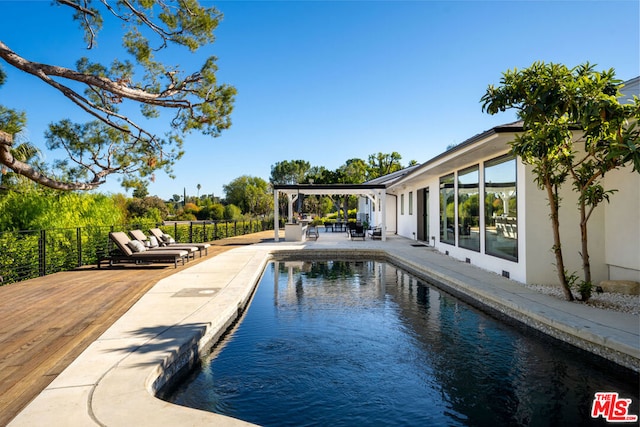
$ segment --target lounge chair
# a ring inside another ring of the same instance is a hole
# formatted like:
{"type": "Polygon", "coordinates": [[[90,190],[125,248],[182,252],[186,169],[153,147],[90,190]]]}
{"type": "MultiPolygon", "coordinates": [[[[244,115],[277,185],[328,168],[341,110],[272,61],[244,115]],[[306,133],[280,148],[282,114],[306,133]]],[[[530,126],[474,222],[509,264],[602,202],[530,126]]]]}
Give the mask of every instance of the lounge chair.
{"type": "Polygon", "coordinates": [[[153,236],[147,236],[140,230],[132,230],[128,232],[132,238],[143,243],[148,250],[156,250],[179,249],[186,250],[191,254],[191,258],[195,258],[195,252],[200,251],[198,255],[202,256],[202,253],[199,249],[195,244],[184,244],[178,245],[174,247],[170,247],[161,245],[159,241],[153,236]]]}
{"type": "Polygon", "coordinates": [[[202,256],[203,250],[205,255],[209,254],[208,253],[208,249],[211,245],[208,243],[177,243],[168,235],[158,228],[152,228],[148,231],[152,236],[156,238],[160,247],[178,248],[181,247],[196,247],[199,252],[199,255],[202,256]]]}
{"type": "Polygon", "coordinates": [[[156,240],[154,243],[155,238],[153,239],[148,238],[142,231],[138,230],[132,230],[128,232],[132,239],[141,242],[145,247],[147,251],[168,250],[177,249],[181,250],[185,250],[189,252],[191,258],[195,258],[195,254],[198,250],[198,248],[194,246],[190,245],[186,245],[178,247],[171,248],[164,246],[160,246],[156,240]]]}
{"type": "Polygon", "coordinates": [[[353,241],[354,238],[362,238],[362,240],[365,240],[366,234],[364,230],[364,228],[362,224],[355,224],[354,228],[350,230],[350,237],[353,241]]]}
{"type": "Polygon", "coordinates": [[[101,268],[102,261],[108,261],[110,267],[115,263],[126,263],[126,262],[138,264],[144,262],[151,262],[166,263],[173,262],[176,269],[179,261],[184,265],[185,261],[189,256],[189,251],[180,249],[175,250],[153,251],[148,250],[139,242],[135,243],[123,232],[109,232],[109,239],[116,245],[118,251],[104,257],[99,257],[98,262],[98,268],[101,268]]]}

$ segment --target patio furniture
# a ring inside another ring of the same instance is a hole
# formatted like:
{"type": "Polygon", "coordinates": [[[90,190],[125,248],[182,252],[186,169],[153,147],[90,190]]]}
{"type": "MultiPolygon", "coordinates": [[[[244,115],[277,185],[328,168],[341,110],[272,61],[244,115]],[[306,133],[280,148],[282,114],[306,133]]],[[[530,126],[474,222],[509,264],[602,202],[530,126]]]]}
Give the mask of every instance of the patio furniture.
{"type": "Polygon", "coordinates": [[[202,255],[202,251],[206,256],[208,253],[208,249],[211,245],[208,243],[176,243],[171,236],[165,233],[159,228],[149,228],[149,233],[158,240],[158,244],[162,247],[176,248],[189,247],[196,247],[199,252],[200,258],[202,255]]]}
{"type": "Polygon", "coordinates": [[[107,261],[110,267],[115,263],[132,263],[136,264],[157,262],[160,263],[168,263],[173,262],[176,269],[179,261],[184,265],[189,256],[189,251],[180,249],[157,251],[147,250],[142,243],[131,239],[123,232],[109,232],[109,239],[117,246],[117,252],[115,251],[106,256],[99,257],[98,262],[98,268],[101,268],[102,262],[107,261]]]}
{"type": "Polygon", "coordinates": [[[324,224],[325,230],[325,232],[328,232],[330,229],[333,233],[334,229],[334,224],[332,223],[326,223],[324,224]]]}
{"type": "Polygon", "coordinates": [[[308,226],[306,232],[306,239],[311,240],[309,239],[317,240],[317,239],[319,236],[318,230],[316,226],[308,226]]]}
{"type": "Polygon", "coordinates": [[[350,237],[352,240],[356,238],[362,238],[363,242],[365,240],[366,234],[364,228],[362,224],[354,224],[353,229],[350,230],[350,237]]]}
{"type": "Polygon", "coordinates": [[[382,228],[380,227],[374,227],[373,229],[369,231],[370,238],[375,240],[378,239],[382,239],[382,228]]]}
{"type": "Polygon", "coordinates": [[[345,230],[347,234],[347,237],[350,237],[353,230],[355,229],[356,223],[352,222],[350,222],[345,225],[345,230]]]}
{"type": "MultiPolygon", "coordinates": [[[[154,236],[147,237],[141,230],[130,230],[129,234],[133,239],[142,243],[148,251],[153,251],[162,250],[162,251],[178,249],[181,250],[185,250],[190,253],[191,258],[195,258],[195,253],[199,249],[194,245],[187,244],[183,245],[172,246],[170,247],[161,245],[154,236]]],[[[200,256],[202,255],[200,252],[200,256]]]]}

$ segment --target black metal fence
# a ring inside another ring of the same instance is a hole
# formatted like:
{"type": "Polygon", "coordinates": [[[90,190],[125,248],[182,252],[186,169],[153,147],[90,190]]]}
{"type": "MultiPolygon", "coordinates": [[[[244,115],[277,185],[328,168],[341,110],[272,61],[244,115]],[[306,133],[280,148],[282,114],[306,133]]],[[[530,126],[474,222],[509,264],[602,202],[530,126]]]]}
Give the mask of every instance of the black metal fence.
{"type": "Polygon", "coordinates": [[[192,243],[201,243],[273,229],[273,221],[261,220],[251,220],[249,221],[218,221],[178,222],[160,225],[153,223],[141,223],[125,225],[38,230],[25,230],[0,233],[0,286],[62,271],[71,270],[86,265],[96,264],[99,257],[113,250],[113,246],[108,237],[110,231],[126,231],[138,228],[146,233],[149,228],[157,227],[173,237],[177,242],[192,243]]]}

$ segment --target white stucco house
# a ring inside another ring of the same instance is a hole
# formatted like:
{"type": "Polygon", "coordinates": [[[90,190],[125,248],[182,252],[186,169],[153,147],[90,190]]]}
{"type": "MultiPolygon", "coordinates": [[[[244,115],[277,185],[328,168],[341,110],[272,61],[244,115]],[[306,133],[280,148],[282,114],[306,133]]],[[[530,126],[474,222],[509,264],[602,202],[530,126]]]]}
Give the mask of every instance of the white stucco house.
{"type": "MultiPolygon", "coordinates": [[[[522,128],[520,121],[495,127],[473,137],[420,165],[377,179],[376,184],[386,185],[385,206],[375,206],[362,198],[359,211],[373,227],[380,225],[383,217],[387,232],[421,241],[453,257],[527,284],[558,284],[558,279],[554,264],[553,239],[546,193],[536,186],[531,168],[509,154],[509,143],[522,128]],[[385,216],[379,215],[382,208],[386,209],[385,216]]],[[[605,189],[618,189],[609,203],[600,204],[589,220],[589,248],[593,282],[598,283],[603,280],[623,280],[640,281],[640,175],[629,167],[606,174],[605,189]]],[[[582,275],[581,244],[576,194],[567,183],[561,192],[560,227],[564,260],[568,271],[582,275]]],[[[625,99],[630,99],[633,94],[640,96],[640,76],[625,83],[625,99]]]]}

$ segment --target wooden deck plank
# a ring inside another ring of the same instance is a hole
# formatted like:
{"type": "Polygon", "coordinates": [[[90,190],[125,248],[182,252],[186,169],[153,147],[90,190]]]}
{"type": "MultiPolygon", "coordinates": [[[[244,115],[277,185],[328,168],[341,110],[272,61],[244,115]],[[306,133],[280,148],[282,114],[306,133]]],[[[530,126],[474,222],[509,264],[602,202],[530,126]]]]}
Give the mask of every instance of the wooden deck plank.
{"type": "Polygon", "coordinates": [[[212,242],[208,255],[193,260],[177,270],[172,265],[158,264],[150,266],[120,265],[99,270],[94,266],[88,266],[73,271],[54,274],[0,287],[0,425],[5,425],[12,419],[87,347],[105,331],[159,280],[181,270],[235,247],[273,239],[273,231],[266,231],[212,242]]]}

